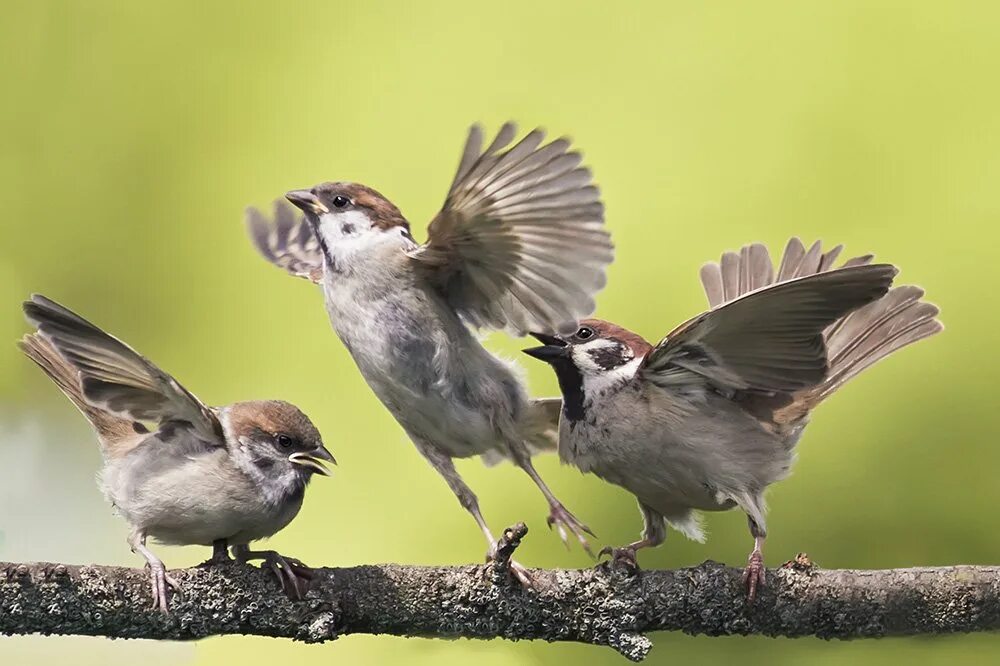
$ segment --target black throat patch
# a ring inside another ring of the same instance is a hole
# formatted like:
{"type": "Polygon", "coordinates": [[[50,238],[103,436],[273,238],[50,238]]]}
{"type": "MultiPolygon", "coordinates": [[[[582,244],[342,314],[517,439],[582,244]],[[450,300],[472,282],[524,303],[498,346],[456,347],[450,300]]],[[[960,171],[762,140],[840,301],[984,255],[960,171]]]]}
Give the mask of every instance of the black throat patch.
{"type": "Polygon", "coordinates": [[[582,374],[569,358],[557,359],[552,365],[557,377],[563,397],[563,413],[569,421],[574,422],[581,421],[585,417],[583,382],[582,374]]]}
{"type": "Polygon", "coordinates": [[[307,215],[306,219],[317,241],[323,255],[325,262],[333,272],[339,272],[330,252],[325,240],[319,230],[319,224],[311,215],[307,215]]]}

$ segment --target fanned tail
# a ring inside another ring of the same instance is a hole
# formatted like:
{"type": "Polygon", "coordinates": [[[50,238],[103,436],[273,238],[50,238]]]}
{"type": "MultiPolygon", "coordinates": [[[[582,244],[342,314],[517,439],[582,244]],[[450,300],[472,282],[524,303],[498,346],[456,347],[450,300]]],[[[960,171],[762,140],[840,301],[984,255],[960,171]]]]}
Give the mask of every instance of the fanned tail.
{"type": "MultiPolygon", "coordinates": [[[[796,393],[791,414],[809,410],[854,376],[894,352],[908,345],[938,333],[944,327],[936,318],[939,312],[936,306],[921,300],[925,292],[917,286],[900,286],[892,289],[880,299],[854,311],[832,324],[824,333],[828,354],[828,374],[818,385],[796,393]]],[[[842,249],[841,244],[824,253],[821,242],[817,241],[807,250],[799,238],[792,238],[787,244],[779,265],[776,270],[766,247],[761,244],[746,245],[738,252],[726,252],[718,263],[709,263],[702,268],[701,278],[710,304],[713,308],[755,290],[792,279],[831,270],[842,249]]],[[[849,259],[838,267],[855,266],[871,263],[873,255],[868,254],[849,259]]]]}

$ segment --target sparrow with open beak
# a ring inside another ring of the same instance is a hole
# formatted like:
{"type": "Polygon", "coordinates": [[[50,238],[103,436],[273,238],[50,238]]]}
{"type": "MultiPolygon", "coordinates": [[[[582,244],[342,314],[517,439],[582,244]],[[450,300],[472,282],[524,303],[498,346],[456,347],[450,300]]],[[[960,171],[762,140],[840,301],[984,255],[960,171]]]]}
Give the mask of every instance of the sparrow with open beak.
{"type": "Polygon", "coordinates": [[[562,460],[626,489],[636,496],[646,525],[641,540],[606,552],[615,560],[636,567],[636,550],[663,543],[667,524],[695,540],[704,541],[696,510],[718,511],[738,507],[747,514],[754,545],[744,577],[751,600],[764,580],[762,548],[766,534],[764,490],[788,474],[796,445],[814,407],[855,375],[892,352],[941,330],[936,307],[920,300],[924,293],[917,287],[903,286],[888,290],[897,271],[892,265],[870,264],[871,256],[854,258],[833,270],[840,246],[824,254],[818,242],[807,252],[798,239],[790,241],[776,274],[764,245],[750,245],[703,269],[702,278],[712,309],[679,326],[654,347],[634,333],[605,321],[585,320],[572,336],[535,335],[544,345],[524,352],[553,366],[564,397],[558,450],[562,460]]]}
{"type": "Polygon", "coordinates": [[[207,407],[170,376],[125,344],[45,296],[34,295],[23,305],[27,319],[38,330],[22,339],[19,346],[75,404],[96,430],[104,462],[98,481],[103,493],[131,527],[130,547],[145,558],[150,569],[153,606],[168,611],[167,587],[179,586],[166,572],[163,562],[145,545],[149,536],[165,544],[214,546],[213,563],[228,560],[229,545],[238,561],[261,559],[273,570],[286,593],[298,599],[306,592],[311,574],[305,564],[272,551],[253,551],[250,542],[271,536],[289,524],[302,505],[305,488],[314,474],[328,475],[324,462],[336,463],[309,418],[291,403],[275,400],[239,402],[220,408],[207,407]]]}
{"type": "MultiPolygon", "coordinates": [[[[563,506],[534,469],[530,455],[537,449],[554,448],[559,399],[531,401],[513,367],[487,351],[473,334],[472,328],[506,329],[512,332],[575,330],[577,321],[594,310],[594,295],[605,284],[605,270],[613,255],[597,187],[566,138],[543,144],[544,132],[533,130],[509,149],[517,130],[507,123],[484,151],[481,129],[473,126],[444,206],[431,223],[426,244],[415,243],[408,223],[396,206],[371,188],[354,183],[329,182],[285,195],[306,217],[297,220],[279,204],[273,226],[256,210],[249,211],[249,227],[258,250],[271,262],[322,285],[330,321],[370,386],[476,521],[494,554],[495,540],[480,511],[477,498],[455,470],[453,459],[480,455],[489,460],[509,458],[526,472],[545,496],[550,508],[549,525],[555,524],[564,540],[570,530],[587,549],[586,527],[563,506]]],[[[527,576],[518,564],[512,570],[525,583],[527,576]]]]}

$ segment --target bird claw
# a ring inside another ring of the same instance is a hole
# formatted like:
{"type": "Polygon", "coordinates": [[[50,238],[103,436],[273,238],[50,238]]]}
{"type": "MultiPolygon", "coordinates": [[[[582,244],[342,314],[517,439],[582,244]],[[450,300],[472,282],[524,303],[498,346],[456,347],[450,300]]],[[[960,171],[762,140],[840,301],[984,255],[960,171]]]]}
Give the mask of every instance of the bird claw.
{"type": "Polygon", "coordinates": [[[164,613],[169,613],[169,605],[167,589],[168,585],[172,589],[177,596],[181,596],[181,586],[175,579],[167,574],[163,566],[154,567],[147,564],[147,567],[150,571],[150,576],[152,599],[152,604],[150,608],[154,610],[159,610],[164,613]]]}
{"type": "Polygon", "coordinates": [[[513,560],[511,560],[508,565],[509,571],[521,585],[524,589],[537,590],[535,580],[524,566],[513,560]]]}
{"type": "MultiPolygon", "coordinates": [[[[598,554],[599,557],[609,557],[608,565],[615,567],[622,566],[634,572],[639,571],[635,548],[628,546],[618,548],[606,546],[598,554]]],[[[605,563],[601,562],[598,566],[605,563]]]]}
{"type": "Polygon", "coordinates": [[[285,557],[274,551],[265,556],[265,561],[273,572],[286,595],[293,600],[302,600],[308,592],[314,573],[312,569],[296,558],[285,557]]]}
{"type": "Polygon", "coordinates": [[[755,549],[749,556],[747,565],[742,576],[742,583],[747,589],[747,598],[749,602],[753,602],[756,597],[758,587],[764,587],[766,580],[766,572],[761,551],[755,549]]]}
{"type": "Polygon", "coordinates": [[[290,557],[286,557],[275,551],[251,551],[247,549],[242,549],[237,554],[238,561],[245,563],[250,560],[262,559],[269,570],[273,573],[282,589],[289,598],[296,601],[304,599],[306,594],[309,590],[311,582],[314,577],[314,571],[300,560],[290,557]]]}
{"type": "Polygon", "coordinates": [[[569,549],[569,543],[567,530],[575,536],[584,550],[594,559],[594,555],[588,540],[584,534],[596,537],[589,527],[583,523],[562,505],[557,503],[552,505],[546,521],[550,529],[555,525],[560,538],[569,549]]]}

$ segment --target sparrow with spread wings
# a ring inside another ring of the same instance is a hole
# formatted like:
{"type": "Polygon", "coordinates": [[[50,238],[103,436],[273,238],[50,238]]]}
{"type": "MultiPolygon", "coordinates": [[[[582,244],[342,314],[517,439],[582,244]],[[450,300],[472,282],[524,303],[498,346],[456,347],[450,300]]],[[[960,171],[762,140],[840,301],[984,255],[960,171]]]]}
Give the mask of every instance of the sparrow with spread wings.
{"type": "MultiPolygon", "coordinates": [[[[530,400],[515,368],[484,349],[472,329],[504,329],[520,336],[529,331],[566,332],[594,310],[594,295],[605,285],[605,271],[614,254],[603,220],[603,206],[590,172],[564,137],[544,144],[545,133],[536,129],[511,146],[517,130],[507,123],[484,151],[482,129],[473,126],[444,206],[429,226],[427,243],[417,244],[401,211],[377,191],[357,183],[329,182],[285,195],[305,216],[296,218],[287,207],[278,204],[273,225],[257,210],[249,210],[248,223],[254,243],[267,260],[322,286],[330,321],[369,385],[477,522],[494,555],[495,539],[482,515],[475,495],[455,470],[453,459],[480,456],[490,460],[509,458],[532,478],[550,504],[549,525],[556,525],[564,541],[569,530],[588,551],[587,527],[564,507],[533,468],[532,452],[553,447],[560,400],[530,400]]],[[[530,579],[516,563],[512,570],[524,584],[530,579]]]]}

